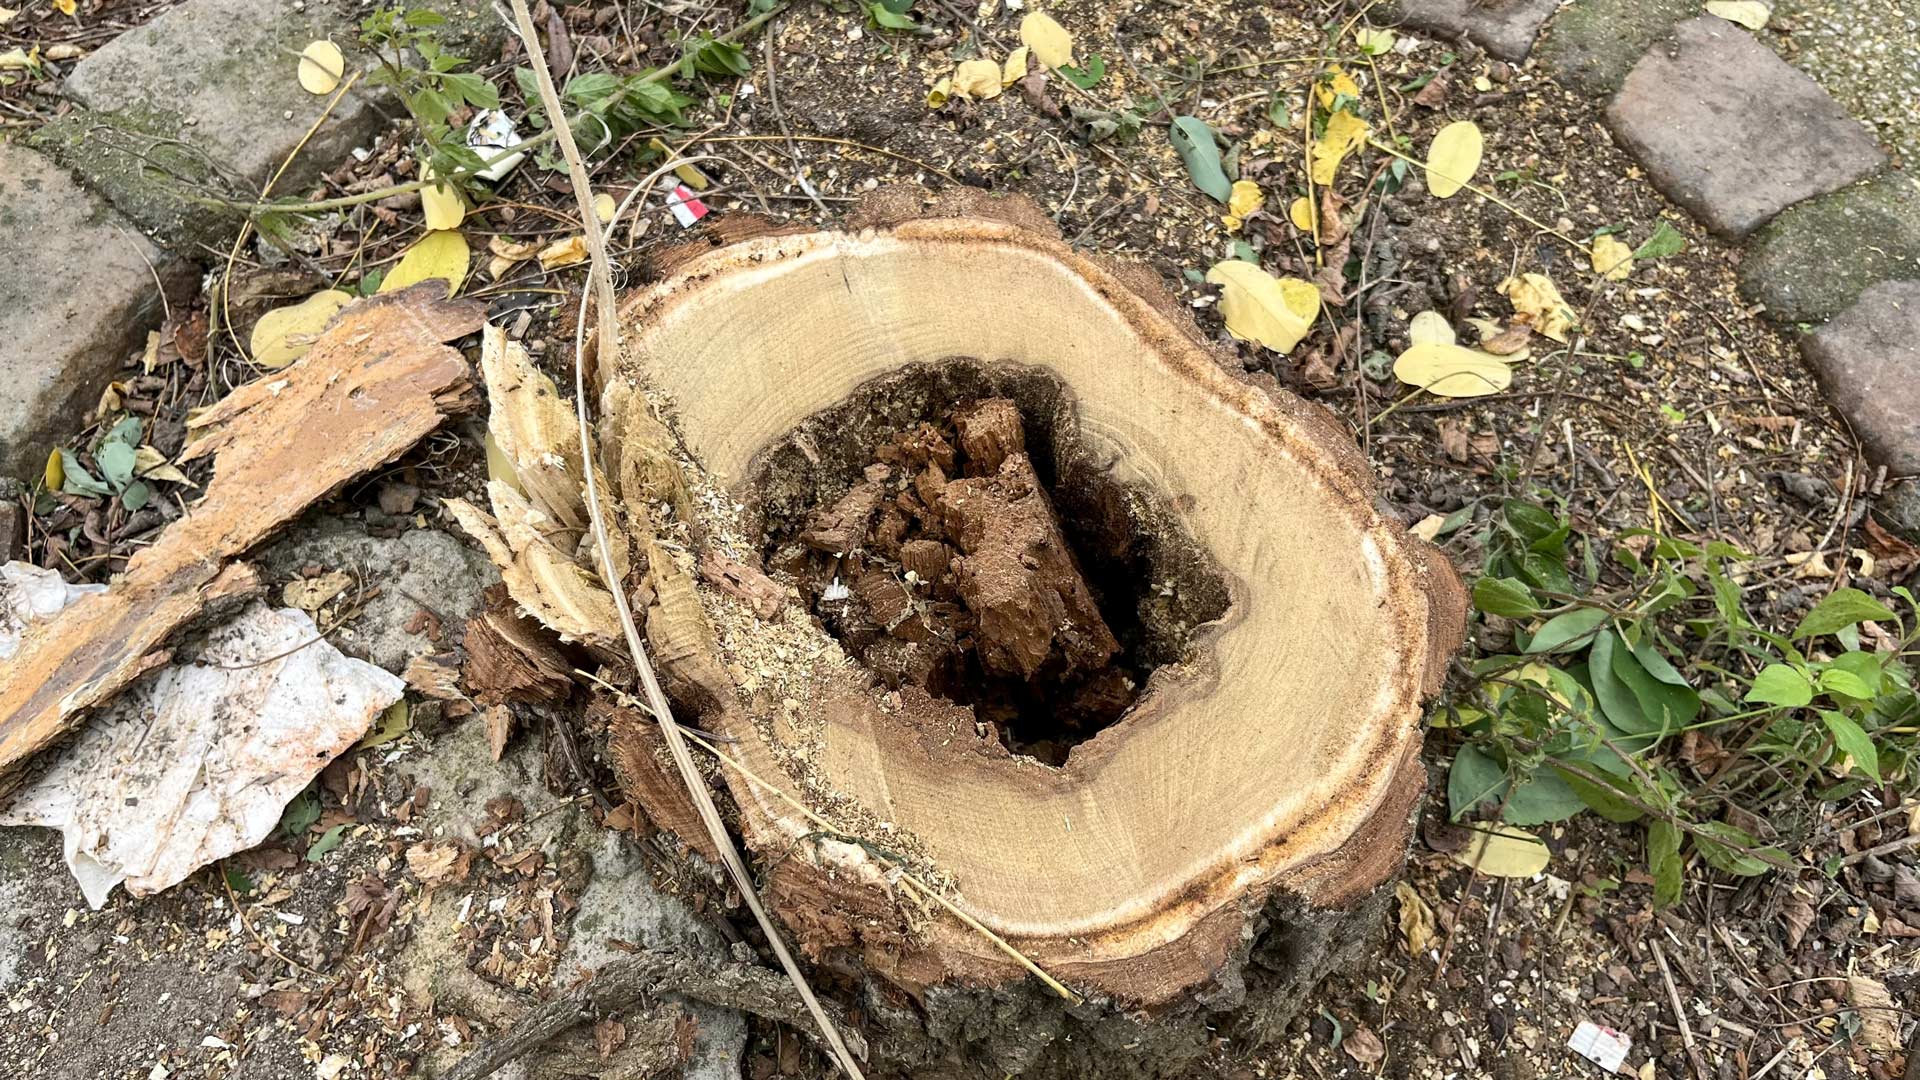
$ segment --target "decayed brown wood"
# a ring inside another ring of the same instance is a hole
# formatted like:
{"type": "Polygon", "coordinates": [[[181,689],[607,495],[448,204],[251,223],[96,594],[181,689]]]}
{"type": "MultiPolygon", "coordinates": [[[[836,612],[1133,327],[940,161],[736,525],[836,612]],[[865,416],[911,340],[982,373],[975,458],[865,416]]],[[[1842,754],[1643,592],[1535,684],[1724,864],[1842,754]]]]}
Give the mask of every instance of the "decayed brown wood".
{"type": "Polygon", "coordinates": [[[489,706],[510,701],[532,704],[562,700],[571,692],[571,666],[555,645],[518,613],[499,585],[487,589],[485,608],[468,622],[463,643],[466,655],[461,678],[478,703],[489,706]]]}
{"type": "Polygon", "coordinates": [[[17,654],[0,669],[0,773],[17,765],[73,725],[86,709],[108,698],[162,657],[154,655],[170,633],[217,599],[248,591],[258,584],[252,570],[231,561],[342,483],[396,458],[439,424],[447,414],[471,403],[467,363],[458,351],[443,344],[476,331],[484,320],[484,304],[446,299],[443,285],[430,283],[362,301],[343,309],[302,360],[238,388],[191,423],[183,462],[213,456],[215,471],[204,496],[152,546],[138,552],[107,593],[90,596],[29,629],[17,654]]]}

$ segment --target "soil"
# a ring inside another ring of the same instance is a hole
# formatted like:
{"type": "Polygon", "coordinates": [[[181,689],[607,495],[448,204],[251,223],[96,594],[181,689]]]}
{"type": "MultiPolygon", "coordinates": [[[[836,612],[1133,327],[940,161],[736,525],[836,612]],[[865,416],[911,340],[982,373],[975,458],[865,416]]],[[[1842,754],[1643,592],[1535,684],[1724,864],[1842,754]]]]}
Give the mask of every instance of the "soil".
{"type": "MultiPolygon", "coordinates": [[[[1381,138],[1405,137],[1416,155],[1445,122],[1472,118],[1487,135],[1482,181],[1501,201],[1432,197],[1413,168],[1393,191],[1389,156],[1363,151],[1334,184],[1351,238],[1322,252],[1284,213],[1300,186],[1300,132],[1288,127],[1325,64],[1326,37],[1362,5],[1120,5],[1070,0],[1047,9],[1074,32],[1082,63],[1100,53],[1106,77],[1082,92],[1057,79],[929,111],[926,88],[976,49],[1000,60],[1017,42],[1018,10],[955,19],[944,5],[922,5],[923,35],[881,32],[854,9],[800,6],[773,23],[771,54],[750,47],[753,73],[688,109],[690,130],[659,133],[675,145],[718,155],[704,199],[718,214],[751,213],[818,225],[882,182],[956,182],[1032,197],[1074,244],[1146,266],[1190,306],[1205,335],[1229,342],[1203,271],[1245,243],[1266,269],[1320,280],[1328,307],[1311,337],[1289,357],[1234,342],[1243,372],[1312,397],[1348,425],[1381,478],[1383,497],[1409,520],[1459,520],[1439,540],[1463,567],[1480,561],[1477,522],[1503,498],[1541,491],[1602,536],[1647,526],[1748,551],[1747,600],[1784,625],[1842,583],[1883,594],[1908,572],[1869,569],[1877,544],[1862,528],[1882,484],[1823,402],[1791,336],[1742,302],[1734,285],[1739,256],[1662,199],[1599,125],[1596,105],[1530,70],[1436,41],[1343,62],[1361,82],[1381,138]],[[1389,376],[1413,315],[1429,309],[1511,325],[1515,314],[1495,286],[1521,270],[1549,274],[1582,317],[1575,348],[1536,339],[1509,392],[1444,402],[1406,391],[1389,376]],[[1151,106],[1139,137],[1090,140],[1129,105],[1162,94],[1236,144],[1238,174],[1261,183],[1267,202],[1235,230],[1192,184],[1151,106]],[[1609,228],[1635,246],[1664,220],[1688,245],[1617,284],[1596,284],[1579,253],[1542,226],[1582,239],[1609,228]]],[[[1595,1074],[1565,1046],[1577,1020],[1603,1021],[1634,1040],[1625,1068],[1645,1076],[1897,1078],[1904,1055],[1869,1053],[1858,1043],[1846,976],[1871,974],[1911,1011],[1920,909],[1912,796],[1873,788],[1819,807],[1799,873],[1733,880],[1696,867],[1681,905],[1656,914],[1636,831],[1585,818],[1547,831],[1554,861],[1535,881],[1479,878],[1449,858],[1449,829],[1430,820],[1415,847],[1397,925],[1380,927],[1378,950],[1321,987],[1290,1029],[1219,1043],[1202,1076],[1568,1077],[1595,1074]],[[1431,910],[1435,933],[1410,943],[1420,904],[1431,910]]],[[[0,1019],[0,1069],[52,1076],[128,1075],[306,1077],[335,1054],[351,1076],[399,1076],[433,1044],[462,1043],[476,1032],[454,1012],[424,1010],[397,993],[400,944],[428,904],[486,912],[464,954],[490,979],[541,995],[577,977],[543,959],[545,904],[566,938],[579,833],[540,833],[534,861],[507,849],[474,861],[472,879],[430,887],[401,868],[415,843],[409,761],[440,752],[429,733],[347,757],[348,785],[321,785],[321,806],[351,828],[334,853],[307,862],[323,824],[244,858],[238,911],[215,870],[161,896],[84,913],[47,837],[29,832],[6,864],[33,882],[3,925],[25,941],[0,1019]],[[399,897],[390,924],[364,923],[367,878],[399,897]]],[[[439,437],[389,474],[420,491],[419,524],[380,511],[376,483],[344,493],[323,512],[437,530],[440,499],[479,492],[485,452],[472,429],[439,437]]],[[[566,370],[578,269],[547,273],[531,262],[471,287],[555,371],[566,370]]],[[[348,286],[418,237],[418,211],[405,201],[316,228],[300,263],[348,286]]],[[[64,505],[36,522],[27,557],[102,581],[140,540],[111,507],[64,505]]],[[[133,389],[167,425],[249,375],[225,340],[206,338],[203,300],[163,331],[205,354],[133,389]]],[[[596,61],[636,66],[668,54],[646,38],[726,25],[717,9],[674,24],[648,7],[555,9],[596,61]]],[[[533,760],[510,782],[592,802],[612,781],[568,723],[526,717],[517,739],[533,760]]],[[[544,242],[578,231],[563,182],[528,165],[470,230],[544,242]]],[[[1041,432],[1018,392],[1034,474],[1059,508],[1063,534],[1126,658],[1129,621],[1111,600],[1081,513],[1035,448],[1041,432]]],[[[829,1074],[791,1034],[757,1024],[743,1070],[754,1078],[829,1074]]],[[[839,493],[795,484],[760,508],[767,535],[783,535],[839,493]]],[[[615,256],[630,268],[683,234],[655,199],[615,256]]],[[[374,176],[405,156],[389,141],[364,163],[339,162],[327,195],[374,176]]],[[[596,186],[623,195],[637,173],[630,154],[597,158],[596,186]]],[[[877,459],[878,433],[823,472],[845,486],[877,459]]],[[[1442,777],[1457,740],[1436,729],[1426,743],[1430,774],[1442,777]]],[[[594,805],[590,818],[642,830],[625,808],[594,805]]],[[[727,910],[724,892],[681,879],[712,913],[727,910]]],[[[37,116],[18,86],[0,93],[10,117],[37,116]]],[[[0,46],[26,41],[26,16],[0,31],[0,46]]],[[[428,802],[484,826],[485,808],[428,802]]],[[[1213,617],[1197,610],[1168,613],[1172,629],[1213,617]]],[[[1194,561],[1159,560],[1154,573],[1186,572],[1194,561]]],[[[1444,815],[1444,784],[1436,784],[1427,816],[1444,815]]],[[[728,553],[746,564],[763,549],[744,542],[728,553]]],[[[509,59],[482,67],[511,87],[509,59]]]]}

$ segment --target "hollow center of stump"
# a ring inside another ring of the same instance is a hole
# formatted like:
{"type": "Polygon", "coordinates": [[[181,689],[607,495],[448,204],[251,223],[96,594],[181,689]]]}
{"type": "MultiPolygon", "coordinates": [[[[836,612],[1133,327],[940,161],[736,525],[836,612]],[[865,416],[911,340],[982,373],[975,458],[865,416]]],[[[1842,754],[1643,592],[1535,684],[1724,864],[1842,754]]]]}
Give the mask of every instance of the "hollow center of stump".
{"type": "Polygon", "coordinates": [[[768,566],[795,581],[812,615],[885,686],[910,685],[972,709],[981,734],[1050,765],[1063,765],[1072,748],[1125,718],[1155,668],[1185,658],[1194,628],[1225,613],[1228,593],[1209,559],[1183,530],[1165,500],[1140,485],[1119,482],[1079,436],[1070,396],[1057,378],[1042,370],[961,359],[907,369],[862,387],[848,399],[816,414],[761,457],[754,490],[762,495],[768,566]]]}

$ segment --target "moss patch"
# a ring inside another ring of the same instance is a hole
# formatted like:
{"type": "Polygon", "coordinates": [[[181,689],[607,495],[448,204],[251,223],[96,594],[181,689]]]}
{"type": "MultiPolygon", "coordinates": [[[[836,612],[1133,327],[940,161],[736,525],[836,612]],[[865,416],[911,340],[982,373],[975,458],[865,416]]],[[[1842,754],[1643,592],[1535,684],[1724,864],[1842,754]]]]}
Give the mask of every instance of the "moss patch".
{"type": "Polygon", "coordinates": [[[1596,97],[1610,95],[1618,90],[1637,61],[1677,23],[1700,13],[1699,0],[1577,0],[1554,17],[1535,54],[1542,65],[1555,79],[1581,93],[1596,97]]]}
{"type": "Polygon", "coordinates": [[[1844,310],[1868,287],[1882,280],[1920,278],[1920,183],[1909,173],[1892,171],[1861,184],[1790,207],[1755,236],[1740,272],[1742,290],[1755,301],[1765,304],[1773,318],[1793,322],[1820,322],[1844,310]]]}
{"type": "Polygon", "coordinates": [[[180,138],[186,127],[179,115],[156,109],[132,108],[102,113],[79,110],[46,124],[30,138],[29,144],[66,166],[128,218],[175,250],[215,245],[231,237],[240,225],[240,217],[195,200],[200,195],[228,190],[209,161],[180,138]]]}

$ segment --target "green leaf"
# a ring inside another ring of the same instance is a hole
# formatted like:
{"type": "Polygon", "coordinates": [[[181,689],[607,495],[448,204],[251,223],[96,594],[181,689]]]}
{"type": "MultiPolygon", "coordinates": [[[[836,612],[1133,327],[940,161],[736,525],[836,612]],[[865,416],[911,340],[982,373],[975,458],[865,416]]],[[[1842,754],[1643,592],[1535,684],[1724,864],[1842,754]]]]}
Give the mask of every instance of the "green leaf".
{"type": "Polygon", "coordinates": [[[110,443],[116,443],[134,447],[139,445],[143,431],[142,421],[138,417],[128,416],[117,423],[101,438],[100,445],[104,446],[110,443]]]}
{"type": "Polygon", "coordinates": [[[1684,685],[1676,686],[1653,678],[1638,661],[1633,652],[1624,647],[1613,649],[1611,660],[1613,675],[1631,691],[1647,725],[1646,730],[1632,733],[1641,734],[1657,732],[1665,735],[1691,722],[1700,712],[1700,699],[1696,693],[1684,685]]]}
{"type": "Polygon", "coordinates": [[[1886,672],[1879,654],[1856,650],[1838,655],[1829,665],[1829,669],[1837,669],[1848,673],[1859,679],[1868,689],[1868,694],[1853,695],[1864,698],[1878,696],[1885,678],[1886,672]]]}
{"type": "Polygon", "coordinates": [[[699,34],[689,40],[681,65],[682,75],[702,74],[723,77],[740,77],[751,73],[752,66],[743,49],[737,44],[720,41],[707,34],[699,34]]]}
{"type": "Polygon", "coordinates": [[[1543,766],[1515,787],[1507,799],[1502,817],[1505,822],[1519,826],[1531,826],[1564,820],[1587,808],[1588,804],[1573,789],[1558,770],[1543,766]]]}
{"type": "Polygon", "coordinates": [[[61,449],[59,453],[61,460],[64,479],[61,488],[65,494],[96,497],[112,494],[112,489],[86,471],[72,451],[61,449]]]}
{"type": "Polygon", "coordinates": [[[1631,645],[1633,656],[1647,673],[1659,681],[1671,685],[1685,687],[1689,685],[1687,679],[1661,655],[1647,636],[1643,636],[1631,645]]]}
{"type": "Polygon", "coordinates": [[[124,442],[110,441],[102,444],[95,456],[105,481],[116,491],[123,490],[132,479],[137,463],[135,449],[124,442]]]}
{"type": "Polygon", "coordinates": [[[151,489],[145,482],[136,480],[130,483],[121,494],[121,500],[127,511],[136,511],[142,509],[150,501],[151,489]]]}
{"type": "Polygon", "coordinates": [[[1680,832],[1670,823],[1661,819],[1649,821],[1647,833],[1648,861],[1650,874],[1655,880],[1654,902],[1656,907],[1665,908],[1679,901],[1684,887],[1683,866],[1680,856],[1680,832]]]}
{"type": "Polygon", "coordinates": [[[1837,747],[1851,758],[1856,766],[1877,782],[1882,780],[1879,766],[1877,749],[1872,739],[1856,721],[1842,713],[1823,709],[1820,714],[1837,747]]]}
{"type": "Polygon", "coordinates": [[[1534,600],[1531,589],[1524,583],[1515,578],[1481,578],[1474,583],[1472,594],[1475,607],[1482,612],[1508,618],[1525,619],[1537,615],[1540,609],[1539,604],[1534,600]]]}
{"type": "Polygon", "coordinates": [[[1812,686],[1801,672],[1790,666],[1776,663],[1768,666],[1759,673],[1742,702],[1798,707],[1808,705],[1812,699],[1812,686]]]}
{"type": "Polygon", "coordinates": [[[1174,119],[1169,130],[1170,142],[1183,161],[1195,186],[1220,203],[1229,203],[1232,185],[1225,172],[1220,152],[1212,129],[1201,120],[1190,116],[1181,116],[1174,119]]]}
{"type": "Polygon", "coordinates": [[[1790,866],[1790,861],[1779,849],[1757,847],[1759,840],[1744,831],[1722,822],[1706,821],[1693,825],[1695,846],[1703,858],[1717,869],[1738,876],[1755,876],[1790,866]]]}
{"type": "Polygon", "coordinates": [[[916,30],[920,28],[919,23],[902,13],[897,13],[881,2],[874,2],[869,5],[868,13],[874,24],[882,28],[900,30],[916,30]]]}
{"type": "Polygon", "coordinates": [[[348,828],[348,824],[341,824],[333,827],[312,843],[306,854],[306,860],[310,863],[318,863],[329,853],[340,845],[348,828]]]}
{"type": "Polygon", "coordinates": [[[1621,793],[1627,788],[1625,782],[1597,771],[1590,774],[1606,781],[1602,784],[1557,767],[1556,771],[1569,788],[1584,804],[1609,821],[1625,823],[1637,820],[1642,816],[1642,811],[1624,798],[1621,793]]]}
{"type": "Polygon", "coordinates": [[[251,877],[242,870],[232,867],[223,867],[223,875],[228,887],[232,889],[235,893],[243,895],[253,893],[255,885],[251,877]]]}
{"type": "Polygon", "coordinates": [[[1687,245],[1685,238],[1664,219],[1658,222],[1654,234],[1634,251],[1633,256],[1635,260],[1646,260],[1662,258],[1676,254],[1684,250],[1687,245]]]}
{"type": "Polygon", "coordinates": [[[1817,605],[1804,617],[1791,636],[1795,639],[1834,633],[1846,627],[1869,621],[1890,621],[1895,619],[1894,613],[1872,597],[1859,589],[1850,587],[1836,590],[1817,605]]]}
{"type": "Polygon", "coordinates": [[[297,837],[302,835],[317,822],[323,811],[318,797],[310,787],[298,795],[286,805],[278,826],[280,832],[287,837],[297,837]]]}
{"type": "Polygon", "coordinates": [[[1084,67],[1078,67],[1063,65],[1057,69],[1069,82],[1083,90],[1090,89],[1104,78],[1106,67],[1103,57],[1097,53],[1090,55],[1084,67]]]}
{"type": "Polygon", "coordinates": [[[1648,721],[1632,689],[1614,673],[1614,653],[1625,648],[1618,634],[1608,630],[1595,636],[1589,655],[1588,674],[1601,710],[1613,725],[1625,732],[1641,734],[1659,730],[1660,725],[1648,721]]]}
{"type": "Polygon", "coordinates": [[[1505,769],[1489,755],[1474,746],[1462,746],[1456,754],[1448,776],[1448,791],[1450,816],[1457,821],[1477,805],[1491,798],[1499,798],[1505,794],[1509,781],[1505,769]]]}
{"type": "Polygon", "coordinates": [[[1534,634],[1526,650],[1530,654],[1551,653],[1586,646],[1593,632],[1605,623],[1609,616],[1605,610],[1597,608],[1580,608],[1553,617],[1534,634]]]}
{"type": "Polygon", "coordinates": [[[471,73],[441,75],[442,84],[468,104],[481,109],[497,109],[499,105],[498,91],[489,80],[480,75],[471,73]]]}
{"type": "Polygon", "coordinates": [[[1835,667],[1830,667],[1819,674],[1819,687],[1824,692],[1862,700],[1871,698],[1874,694],[1874,689],[1858,676],[1848,671],[1835,667]]]}

